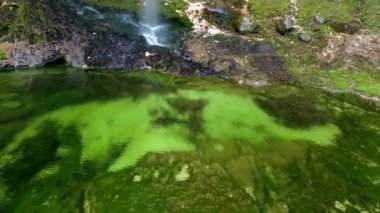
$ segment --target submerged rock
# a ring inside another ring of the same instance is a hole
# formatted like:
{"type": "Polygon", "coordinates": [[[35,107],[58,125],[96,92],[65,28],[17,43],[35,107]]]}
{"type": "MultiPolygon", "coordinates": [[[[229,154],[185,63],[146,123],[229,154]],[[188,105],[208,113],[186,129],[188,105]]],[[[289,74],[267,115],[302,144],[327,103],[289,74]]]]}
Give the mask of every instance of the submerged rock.
{"type": "Polygon", "coordinates": [[[185,181],[189,179],[190,177],[189,171],[187,170],[189,170],[189,166],[187,164],[183,166],[181,170],[177,173],[175,175],[175,180],[178,181],[185,181]]]}

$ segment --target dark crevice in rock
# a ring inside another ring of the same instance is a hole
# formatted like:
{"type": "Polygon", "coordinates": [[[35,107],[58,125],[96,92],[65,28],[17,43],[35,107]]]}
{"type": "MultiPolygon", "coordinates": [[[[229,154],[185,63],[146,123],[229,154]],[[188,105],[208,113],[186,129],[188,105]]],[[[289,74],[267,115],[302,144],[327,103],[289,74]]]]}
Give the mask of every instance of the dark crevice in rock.
{"type": "Polygon", "coordinates": [[[59,57],[54,60],[48,62],[44,64],[44,67],[51,67],[58,66],[67,65],[67,63],[66,59],[62,56],[60,57],[59,57]]]}

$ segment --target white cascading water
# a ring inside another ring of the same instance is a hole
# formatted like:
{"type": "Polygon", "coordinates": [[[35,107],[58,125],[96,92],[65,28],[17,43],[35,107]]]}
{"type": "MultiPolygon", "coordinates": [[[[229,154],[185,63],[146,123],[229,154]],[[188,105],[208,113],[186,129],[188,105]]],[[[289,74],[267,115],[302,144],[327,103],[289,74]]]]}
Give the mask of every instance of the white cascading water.
{"type": "Polygon", "coordinates": [[[162,24],[160,21],[160,9],[159,0],[141,0],[142,4],[141,21],[139,22],[134,20],[130,15],[126,14],[116,14],[102,13],[93,7],[91,6],[79,4],[77,1],[72,0],[68,0],[69,4],[75,7],[78,14],[83,15],[90,15],[98,19],[103,19],[107,20],[118,19],[128,27],[132,26],[139,30],[139,31],[149,45],[154,46],[169,47],[168,34],[169,28],[167,24],[162,24]]]}
{"type": "Polygon", "coordinates": [[[143,5],[142,20],[140,24],[140,29],[141,33],[144,37],[149,45],[156,46],[161,46],[165,47],[169,46],[168,41],[167,43],[168,26],[165,24],[161,24],[160,21],[160,15],[159,0],[143,0],[143,5]]]}
{"type": "Polygon", "coordinates": [[[96,15],[96,18],[103,19],[104,19],[104,15],[99,12],[99,11],[92,7],[88,6],[84,6],[80,8],[77,8],[77,13],[81,15],[83,15],[88,11],[96,15]]]}

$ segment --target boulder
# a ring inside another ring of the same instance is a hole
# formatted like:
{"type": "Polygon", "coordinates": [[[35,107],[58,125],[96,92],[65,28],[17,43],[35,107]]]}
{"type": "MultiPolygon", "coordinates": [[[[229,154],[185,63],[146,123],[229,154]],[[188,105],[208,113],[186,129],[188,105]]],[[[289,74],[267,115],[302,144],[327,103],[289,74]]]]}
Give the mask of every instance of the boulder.
{"type": "Polygon", "coordinates": [[[74,38],[68,41],[46,42],[39,42],[32,44],[28,43],[24,41],[12,43],[7,42],[0,44],[0,47],[4,50],[7,60],[0,61],[2,65],[0,65],[0,70],[4,70],[26,68],[41,67],[47,64],[52,63],[65,62],[69,65],[75,67],[85,67],[84,55],[84,51],[81,42],[78,38],[74,38]]]}
{"type": "Polygon", "coordinates": [[[342,34],[331,36],[328,41],[328,45],[324,48],[319,58],[323,63],[330,64],[343,62],[347,66],[353,68],[361,66],[364,62],[374,69],[380,72],[380,39],[379,35],[366,32],[364,31],[356,35],[342,34]]]}
{"type": "Polygon", "coordinates": [[[324,24],[326,21],[323,17],[319,15],[315,15],[313,18],[313,22],[317,24],[324,24]]]}
{"type": "Polygon", "coordinates": [[[284,17],[278,17],[274,18],[275,25],[276,31],[282,35],[288,34],[296,28],[296,21],[294,16],[288,15],[284,17]]]}
{"type": "Polygon", "coordinates": [[[301,32],[299,35],[299,39],[302,41],[306,42],[310,42],[312,39],[311,35],[309,35],[311,34],[305,31],[301,32]]]}
{"type": "Polygon", "coordinates": [[[237,29],[239,33],[244,35],[247,34],[253,33],[257,33],[257,26],[255,26],[255,23],[253,17],[243,17],[240,22],[237,29]]]}

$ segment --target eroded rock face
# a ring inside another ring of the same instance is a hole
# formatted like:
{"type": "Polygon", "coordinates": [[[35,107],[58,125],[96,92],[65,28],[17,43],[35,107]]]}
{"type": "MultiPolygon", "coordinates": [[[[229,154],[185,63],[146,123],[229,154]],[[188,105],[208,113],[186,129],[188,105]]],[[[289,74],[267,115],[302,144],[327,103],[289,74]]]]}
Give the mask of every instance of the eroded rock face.
{"type": "Polygon", "coordinates": [[[365,62],[374,69],[380,71],[380,38],[378,35],[366,33],[363,33],[355,35],[342,34],[335,36],[329,38],[327,47],[323,51],[320,56],[320,60],[325,63],[330,64],[342,62],[347,66],[353,68],[358,67],[361,63],[365,62]]]}
{"type": "Polygon", "coordinates": [[[240,37],[228,36],[213,36],[215,37],[201,38],[198,37],[184,41],[184,50],[185,58],[195,63],[200,64],[213,70],[217,74],[225,76],[244,77],[260,79],[264,76],[274,81],[288,82],[292,80],[291,76],[284,68],[282,58],[276,55],[275,47],[269,44],[246,40],[240,37]]]}
{"type": "Polygon", "coordinates": [[[132,39],[125,36],[119,36],[115,34],[109,34],[107,35],[102,35],[91,39],[88,46],[86,48],[86,53],[85,59],[88,66],[93,67],[99,68],[118,69],[128,69],[139,68],[135,66],[138,62],[137,52],[133,50],[136,42],[132,39]]]}
{"type": "Polygon", "coordinates": [[[81,45],[80,38],[73,37],[73,39],[68,41],[46,42],[40,42],[33,44],[28,43],[24,41],[12,43],[3,43],[1,46],[5,53],[7,59],[0,61],[1,67],[0,65],[0,69],[11,69],[26,68],[41,67],[49,63],[54,63],[60,61],[65,61],[69,65],[76,67],[85,67],[84,58],[84,52],[81,45]]]}

